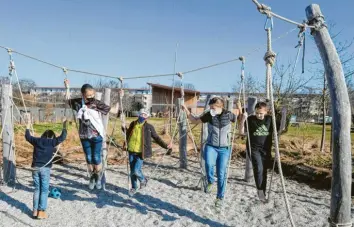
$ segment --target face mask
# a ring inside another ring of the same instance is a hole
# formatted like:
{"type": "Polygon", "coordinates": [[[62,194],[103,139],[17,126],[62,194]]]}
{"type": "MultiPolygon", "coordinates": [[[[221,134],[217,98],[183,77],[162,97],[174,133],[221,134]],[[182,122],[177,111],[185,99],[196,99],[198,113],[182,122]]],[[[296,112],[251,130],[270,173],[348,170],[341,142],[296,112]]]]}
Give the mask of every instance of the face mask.
{"type": "Polygon", "coordinates": [[[94,100],[94,98],[87,98],[86,101],[89,102],[93,102],[94,100]]]}
{"type": "Polygon", "coordinates": [[[141,123],[145,121],[147,119],[141,116],[138,117],[138,122],[141,123]]]}
{"type": "Polygon", "coordinates": [[[213,117],[217,115],[216,110],[215,109],[211,109],[210,112],[211,116],[213,116],[213,117]]]}
{"type": "Polygon", "coordinates": [[[211,116],[221,115],[220,114],[222,113],[222,109],[221,108],[217,108],[215,109],[211,109],[210,112],[211,116]]]}

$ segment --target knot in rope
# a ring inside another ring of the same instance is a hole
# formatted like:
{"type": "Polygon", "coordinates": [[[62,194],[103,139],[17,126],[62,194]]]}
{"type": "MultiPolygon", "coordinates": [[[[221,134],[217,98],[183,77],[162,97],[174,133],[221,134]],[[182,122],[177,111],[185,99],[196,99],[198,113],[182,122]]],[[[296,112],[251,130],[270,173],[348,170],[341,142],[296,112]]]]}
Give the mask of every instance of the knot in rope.
{"type": "Polygon", "coordinates": [[[276,53],[270,50],[268,51],[267,51],[264,57],[264,59],[266,63],[266,64],[270,64],[272,67],[275,63],[276,57],[276,53]]]}
{"type": "Polygon", "coordinates": [[[7,51],[10,56],[12,53],[12,49],[10,48],[6,48],[7,51]]]}
{"type": "Polygon", "coordinates": [[[68,73],[68,69],[66,67],[62,67],[62,69],[65,75],[68,73]]]}
{"type": "Polygon", "coordinates": [[[259,12],[268,16],[269,17],[271,17],[271,7],[268,6],[264,4],[257,4],[257,8],[259,12]]]}
{"type": "Polygon", "coordinates": [[[119,77],[118,80],[123,84],[124,77],[123,79],[123,77],[119,77]]]}
{"type": "Polygon", "coordinates": [[[182,79],[183,79],[183,73],[179,72],[177,72],[176,75],[177,76],[182,79]]]}
{"type": "Polygon", "coordinates": [[[308,25],[312,25],[311,28],[311,35],[312,35],[317,31],[318,31],[323,28],[327,26],[324,20],[324,16],[322,15],[320,15],[315,18],[314,18],[308,22],[308,25]]]}

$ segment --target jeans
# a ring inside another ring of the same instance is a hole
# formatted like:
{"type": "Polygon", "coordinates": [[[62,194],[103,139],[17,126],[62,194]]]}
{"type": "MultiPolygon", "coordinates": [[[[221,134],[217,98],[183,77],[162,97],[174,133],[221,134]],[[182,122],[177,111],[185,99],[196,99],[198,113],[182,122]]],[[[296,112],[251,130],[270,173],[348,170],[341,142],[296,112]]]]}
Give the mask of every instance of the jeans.
{"type": "Polygon", "coordinates": [[[85,154],[87,163],[90,164],[96,165],[100,165],[102,161],[101,160],[101,153],[103,140],[102,136],[98,136],[88,139],[81,139],[81,143],[85,154]]]}
{"type": "Polygon", "coordinates": [[[267,177],[267,167],[270,160],[270,158],[264,150],[260,149],[252,149],[251,153],[251,157],[254,175],[255,181],[256,186],[258,190],[263,190],[264,193],[266,193],[267,177]]]}
{"type": "Polygon", "coordinates": [[[131,176],[131,180],[132,188],[136,189],[138,188],[137,183],[139,179],[140,183],[146,181],[144,176],[142,172],[142,169],[143,161],[138,154],[134,153],[129,153],[129,159],[131,176]]]}
{"type": "Polygon", "coordinates": [[[33,210],[40,210],[45,211],[47,207],[48,195],[49,191],[50,173],[51,168],[47,167],[46,167],[41,168],[41,169],[33,171],[32,175],[35,189],[33,197],[33,210]]]}
{"type": "Polygon", "coordinates": [[[208,145],[206,145],[205,148],[205,155],[204,153],[206,164],[206,171],[208,183],[211,184],[215,182],[214,173],[214,167],[216,164],[216,171],[218,180],[217,181],[217,198],[219,199],[223,199],[225,191],[226,181],[226,170],[227,168],[230,155],[230,149],[227,147],[216,147],[208,145]]]}

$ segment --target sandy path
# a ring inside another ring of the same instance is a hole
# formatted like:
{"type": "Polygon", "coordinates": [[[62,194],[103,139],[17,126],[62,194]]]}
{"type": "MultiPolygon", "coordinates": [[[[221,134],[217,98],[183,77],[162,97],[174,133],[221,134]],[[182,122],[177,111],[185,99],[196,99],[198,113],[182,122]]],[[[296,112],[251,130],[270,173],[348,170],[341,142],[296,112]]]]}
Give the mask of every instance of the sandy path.
{"type": "MultiPolygon", "coordinates": [[[[262,204],[258,202],[253,182],[247,183],[241,181],[244,171],[242,167],[232,168],[228,186],[228,191],[224,209],[221,213],[217,213],[213,206],[216,188],[211,196],[195,189],[199,179],[197,167],[191,167],[189,171],[182,171],[178,169],[178,160],[169,157],[169,161],[164,161],[161,167],[150,180],[147,188],[138,193],[132,198],[128,197],[126,188],[127,182],[125,166],[109,167],[107,191],[88,190],[85,166],[81,165],[53,166],[51,184],[62,189],[62,196],[60,200],[49,198],[49,206],[48,211],[50,218],[42,221],[31,219],[32,195],[33,191],[31,173],[26,170],[17,170],[20,183],[18,190],[9,194],[3,193],[11,190],[6,187],[1,187],[0,198],[0,216],[1,226],[154,226],[290,226],[279,182],[279,176],[275,176],[275,182],[272,195],[272,200],[267,204],[262,204]]],[[[329,192],[316,190],[295,181],[287,180],[287,188],[294,219],[297,226],[327,226],[327,218],[329,214],[330,196],[329,192]]],[[[144,165],[144,171],[147,177],[151,173],[155,164],[147,161],[144,165]]]]}

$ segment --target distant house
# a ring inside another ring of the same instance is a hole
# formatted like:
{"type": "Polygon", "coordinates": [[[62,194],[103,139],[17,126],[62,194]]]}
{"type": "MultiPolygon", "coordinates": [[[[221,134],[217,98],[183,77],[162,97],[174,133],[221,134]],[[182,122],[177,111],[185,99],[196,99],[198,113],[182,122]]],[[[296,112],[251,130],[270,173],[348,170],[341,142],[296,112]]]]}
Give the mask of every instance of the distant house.
{"type": "MultiPolygon", "coordinates": [[[[171,107],[172,93],[172,87],[170,86],[163,85],[150,83],[146,83],[151,87],[152,99],[152,105],[151,112],[156,113],[161,112],[165,113],[169,111],[171,107]]],[[[193,112],[195,112],[197,107],[197,102],[199,98],[200,94],[200,92],[195,90],[184,89],[184,102],[187,108],[188,108],[193,112]]],[[[178,100],[181,96],[181,90],[179,87],[175,87],[174,90],[173,111],[174,109],[175,111],[178,104],[178,100]]]]}

